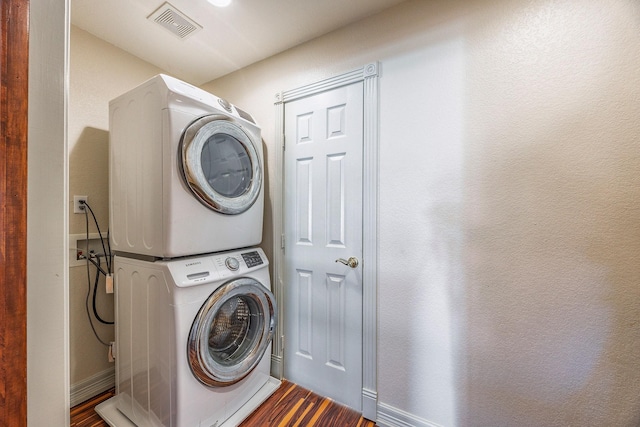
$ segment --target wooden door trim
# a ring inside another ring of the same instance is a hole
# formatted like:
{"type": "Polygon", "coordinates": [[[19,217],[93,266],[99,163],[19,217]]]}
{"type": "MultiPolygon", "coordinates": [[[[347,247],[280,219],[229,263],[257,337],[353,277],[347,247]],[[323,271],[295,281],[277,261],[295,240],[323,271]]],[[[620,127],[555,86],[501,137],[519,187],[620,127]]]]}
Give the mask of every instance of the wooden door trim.
{"type": "Polygon", "coordinates": [[[0,416],[4,425],[27,426],[27,310],[26,306],[27,278],[26,260],[27,252],[27,148],[29,16],[29,0],[3,0],[0,4],[0,36],[2,43],[0,58],[0,184],[0,220],[2,227],[0,234],[0,333],[0,416]]]}
{"type": "Polygon", "coordinates": [[[379,63],[375,62],[355,70],[298,88],[277,93],[275,99],[275,124],[276,160],[273,205],[273,262],[274,294],[278,302],[279,320],[275,333],[272,359],[273,375],[283,378],[284,350],[283,326],[284,276],[284,244],[283,240],[284,196],[284,114],[285,104],[294,100],[358,82],[364,82],[363,129],[363,266],[363,361],[362,413],[365,418],[375,421],[377,416],[377,278],[378,256],[377,252],[378,208],[379,138],[378,125],[379,121],[378,94],[379,63]]]}

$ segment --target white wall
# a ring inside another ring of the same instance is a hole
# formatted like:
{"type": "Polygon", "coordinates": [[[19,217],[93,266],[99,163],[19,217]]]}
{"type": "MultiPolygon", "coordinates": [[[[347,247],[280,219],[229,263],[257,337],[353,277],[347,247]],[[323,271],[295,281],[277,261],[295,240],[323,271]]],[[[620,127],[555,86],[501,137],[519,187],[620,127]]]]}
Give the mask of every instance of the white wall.
{"type": "Polygon", "coordinates": [[[464,88],[465,80],[464,44],[458,24],[437,31],[448,37],[438,37],[412,52],[384,60],[380,91],[380,196],[379,333],[380,347],[379,368],[380,399],[386,405],[402,409],[427,420],[445,426],[455,426],[456,403],[455,370],[455,328],[456,308],[459,297],[455,292],[462,282],[464,267],[462,255],[464,233],[462,229],[464,132],[464,88]]]}
{"type": "MultiPolygon", "coordinates": [[[[470,2],[412,1],[207,84],[203,87],[251,112],[262,126],[270,174],[274,166],[274,94],[361,66],[373,60],[381,60],[381,143],[379,237],[379,398],[382,423],[392,424],[392,415],[416,425],[469,426],[566,426],[637,426],[640,421],[640,289],[638,285],[640,258],[640,121],[640,53],[640,8],[634,0],[600,2],[503,0],[470,2]]],[[[266,233],[265,246],[269,250],[273,237],[266,233]]],[[[266,203],[267,221],[273,207],[266,203]]]]}
{"type": "Polygon", "coordinates": [[[29,426],[64,426],[69,424],[68,313],[67,299],[68,281],[66,257],[67,221],[65,206],[67,191],[66,110],[68,17],[68,1],[40,1],[30,3],[29,92],[28,142],[27,282],[27,417],[29,426]]]}

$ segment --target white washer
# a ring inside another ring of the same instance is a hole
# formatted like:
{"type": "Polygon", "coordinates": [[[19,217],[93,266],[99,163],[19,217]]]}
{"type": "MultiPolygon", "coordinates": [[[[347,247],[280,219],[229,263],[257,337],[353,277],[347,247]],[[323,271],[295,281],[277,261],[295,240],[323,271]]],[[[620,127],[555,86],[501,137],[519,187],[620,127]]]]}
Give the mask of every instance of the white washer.
{"type": "Polygon", "coordinates": [[[179,80],[165,75],[158,75],[110,102],[110,232],[113,251],[167,258],[221,251],[256,245],[262,241],[263,205],[263,153],[260,129],[250,115],[224,100],[179,80]]]}
{"type": "Polygon", "coordinates": [[[182,427],[205,426],[236,426],[276,390],[281,382],[270,376],[271,343],[277,320],[276,303],[271,293],[267,258],[260,248],[252,248],[224,253],[154,262],[115,256],[116,313],[116,395],[95,409],[112,426],[161,426],[182,427]]]}

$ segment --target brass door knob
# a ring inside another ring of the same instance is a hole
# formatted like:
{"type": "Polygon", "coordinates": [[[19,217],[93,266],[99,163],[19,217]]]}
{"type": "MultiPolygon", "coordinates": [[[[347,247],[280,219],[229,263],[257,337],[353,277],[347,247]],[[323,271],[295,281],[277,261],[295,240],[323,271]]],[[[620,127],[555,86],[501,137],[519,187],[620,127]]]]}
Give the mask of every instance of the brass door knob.
{"type": "Polygon", "coordinates": [[[340,258],[336,259],[335,263],[336,262],[339,262],[350,267],[355,269],[359,264],[359,262],[357,258],[355,257],[351,257],[347,260],[340,258]]]}

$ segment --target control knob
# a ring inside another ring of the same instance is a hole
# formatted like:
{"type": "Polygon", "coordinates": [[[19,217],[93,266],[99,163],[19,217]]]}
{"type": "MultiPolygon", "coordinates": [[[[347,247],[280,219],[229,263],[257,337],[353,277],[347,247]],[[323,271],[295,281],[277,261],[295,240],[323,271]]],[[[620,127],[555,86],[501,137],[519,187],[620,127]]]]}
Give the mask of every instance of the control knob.
{"type": "Polygon", "coordinates": [[[225,264],[228,269],[234,271],[238,270],[240,265],[238,260],[236,258],[232,257],[227,257],[225,261],[225,264]]]}

